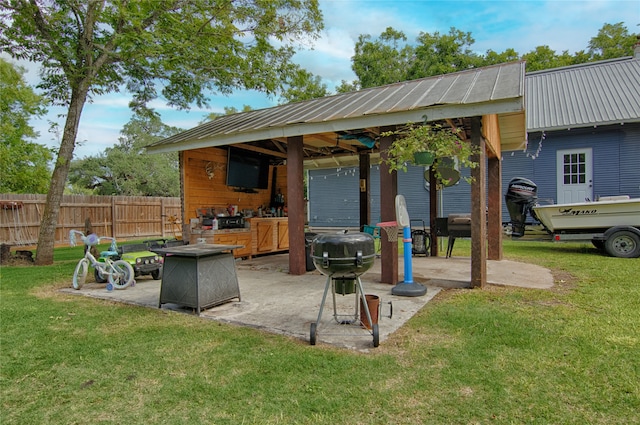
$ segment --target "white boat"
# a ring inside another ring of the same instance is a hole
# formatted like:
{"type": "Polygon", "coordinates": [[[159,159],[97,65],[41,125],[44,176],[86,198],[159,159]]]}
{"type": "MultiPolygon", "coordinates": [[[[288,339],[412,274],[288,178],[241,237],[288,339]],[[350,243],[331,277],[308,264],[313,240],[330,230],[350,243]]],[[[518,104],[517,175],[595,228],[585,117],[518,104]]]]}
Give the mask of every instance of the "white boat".
{"type": "Polygon", "coordinates": [[[632,226],[640,229],[640,198],[630,198],[626,196],[612,196],[610,197],[602,197],[595,201],[569,204],[536,205],[532,207],[537,219],[551,232],[569,231],[573,230],[606,229],[618,226],[632,226]]]}

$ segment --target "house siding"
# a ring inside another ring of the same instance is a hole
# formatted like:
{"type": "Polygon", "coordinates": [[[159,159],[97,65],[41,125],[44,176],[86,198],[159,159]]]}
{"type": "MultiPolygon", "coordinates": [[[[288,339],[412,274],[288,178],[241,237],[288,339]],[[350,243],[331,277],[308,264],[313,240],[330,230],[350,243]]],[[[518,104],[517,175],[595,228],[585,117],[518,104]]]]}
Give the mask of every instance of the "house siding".
{"type": "MultiPolygon", "coordinates": [[[[593,191],[594,197],[624,194],[634,198],[640,195],[640,124],[617,125],[547,132],[542,139],[542,133],[530,133],[527,151],[502,152],[502,178],[503,194],[507,191],[509,181],[514,177],[526,177],[538,185],[538,197],[541,203],[555,203],[557,199],[557,187],[556,157],[558,150],[585,148],[592,148],[593,158],[593,191]]],[[[357,167],[339,169],[311,170],[309,182],[310,204],[310,225],[320,227],[359,227],[358,174],[357,167]]],[[[412,220],[424,220],[427,225],[429,221],[429,192],[424,182],[424,167],[410,167],[406,173],[398,172],[398,192],[406,197],[408,214],[412,220]]],[[[444,189],[441,193],[442,202],[438,215],[443,217],[453,213],[466,213],[470,211],[470,186],[462,179],[457,185],[444,189]]],[[[374,165],[371,169],[371,223],[380,221],[380,184],[379,167],[374,165]]],[[[503,201],[502,210],[502,219],[505,224],[511,219],[503,201]]],[[[463,175],[469,176],[469,169],[462,169],[463,175]]]]}
{"type": "MultiPolygon", "coordinates": [[[[316,170],[310,170],[308,182],[309,200],[309,225],[315,227],[359,227],[359,180],[357,167],[316,170]]],[[[406,172],[398,172],[398,193],[404,195],[410,220],[423,220],[428,227],[429,219],[429,191],[424,178],[425,167],[410,166],[406,172]]],[[[470,209],[470,186],[462,179],[458,184],[441,191],[441,217],[453,213],[468,213],[470,209]]],[[[370,207],[371,225],[380,222],[380,171],[378,166],[372,166],[370,176],[370,195],[371,203],[370,207]]],[[[463,177],[470,174],[468,169],[462,171],[463,177]]],[[[412,223],[416,226],[422,226],[418,223],[412,223]]]]}
{"type": "Polygon", "coordinates": [[[620,147],[620,151],[625,153],[620,158],[620,193],[628,195],[633,198],[640,197],[640,162],[640,124],[636,125],[625,125],[621,131],[622,137],[620,147]]]}

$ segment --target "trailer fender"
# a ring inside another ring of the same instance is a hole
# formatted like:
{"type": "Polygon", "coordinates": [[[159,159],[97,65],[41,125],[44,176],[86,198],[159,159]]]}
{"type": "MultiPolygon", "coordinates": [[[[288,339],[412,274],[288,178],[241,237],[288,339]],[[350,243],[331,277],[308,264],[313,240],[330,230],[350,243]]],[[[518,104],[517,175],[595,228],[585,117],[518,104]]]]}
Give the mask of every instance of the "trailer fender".
{"type": "Polygon", "coordinates": [[[640,237],[640,229],[632,226],[616,226],[606,230],[603,234],[602,240],[606,240],[613,234],[619,231],[629,231],[634,233],[640,237]]]}

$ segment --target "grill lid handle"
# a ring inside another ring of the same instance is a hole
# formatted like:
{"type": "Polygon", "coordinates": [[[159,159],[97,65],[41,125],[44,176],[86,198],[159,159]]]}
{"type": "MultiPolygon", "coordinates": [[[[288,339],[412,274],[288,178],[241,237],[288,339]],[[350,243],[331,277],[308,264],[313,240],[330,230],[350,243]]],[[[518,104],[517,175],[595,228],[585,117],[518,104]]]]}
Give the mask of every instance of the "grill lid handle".
{"type": "Polygon", "coordinates": [[[361,266],[363,263],[363,254],[361,250],[358,250],[356,253],[356,264],[357,266],[361,266]]]}
{"type": "Polygon", "coordinates": [[[322,256],[323,260],[323,263],[322,263],[324,267],[328,267],[329,265],[329,253],[325,251],[322,256]]]}

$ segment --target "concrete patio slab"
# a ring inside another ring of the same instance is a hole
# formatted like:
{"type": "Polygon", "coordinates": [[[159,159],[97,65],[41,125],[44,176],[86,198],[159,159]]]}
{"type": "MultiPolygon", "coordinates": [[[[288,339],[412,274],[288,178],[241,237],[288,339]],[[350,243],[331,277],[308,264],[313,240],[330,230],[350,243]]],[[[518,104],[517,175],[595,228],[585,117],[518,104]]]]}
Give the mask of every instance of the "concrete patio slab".
{"type": "MultiPolygon", "coordinates": [[[[241,298],[201,311],[200,317],[217,321],[255,328],[308,341],[310,337],[310,323],[317,321],[327,277],[316,271],[297,276],[288,274],[288,254],[280,254],[260,257],[236,262],[241,298]]],[[[380,261],[376,261],[373,267],[361,277],[365,293],[378,295],[381,300],[381,317],[379,321],[379,338],[381,345],[387,337],[398,329],[444,288],[469,287],[470,277],[470,259],[461,257],[448,258],[438,257],[413,257],[412,262],[414,281],[427,286],[427,294],[419,297],[399,297],[391,294],[392,285],[380,283],[380,261]],[[389,315],[392,306],[393,318],[384,317],[389,315]]],[[[373,338],[371,333],[359,325],[346,325],[337,323],[357,312],[356,294],[336,295],[336,318],[334,314],[331,292],[329,293],[317,333],[317,344],[329,344],[352,349],[367,351],[373,348],[373,338]]],[[[489,284],[541,289],[551,288],[554,282],[550,271],[541,267],[512,261],[488,261],[487,268],[489,284]]],[[[121,290],[107,291],[104,285],[89,283],[80,290],[63,289],[64,292],[154,308],[158,308],[161,281],[145,277],[138,280],[134,286],[121,290]]],[[[195,309],[164,303],[161,308],[195,315],[195,309]]],[[[399,258],[400,281],[403,281],[403,260],[399,258]]]]}

